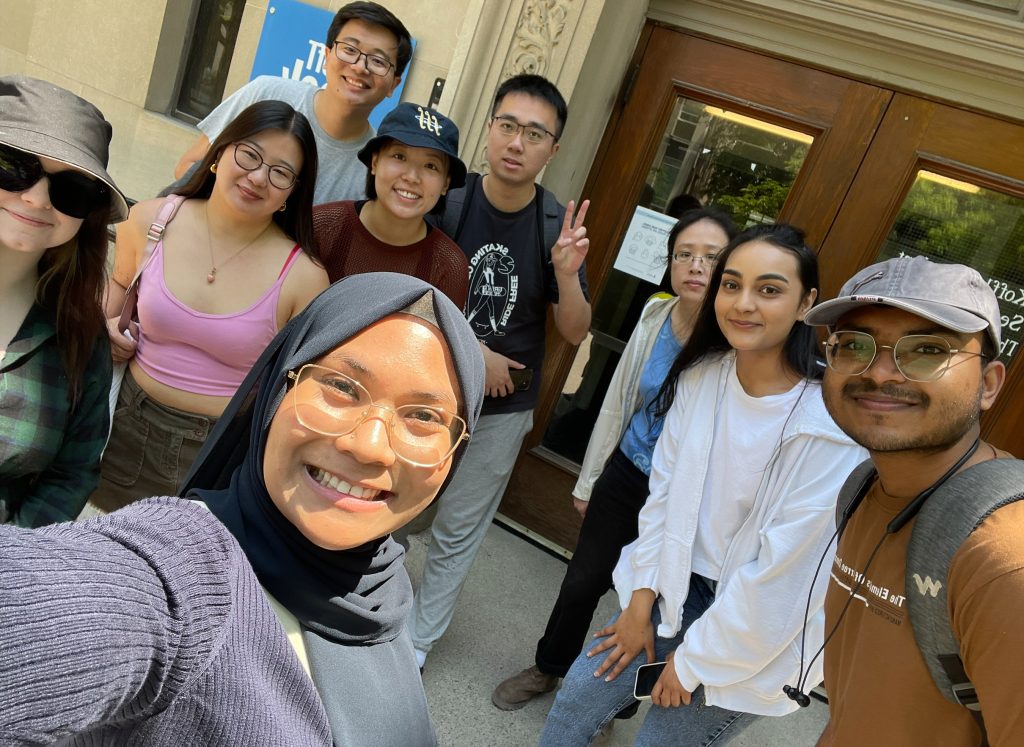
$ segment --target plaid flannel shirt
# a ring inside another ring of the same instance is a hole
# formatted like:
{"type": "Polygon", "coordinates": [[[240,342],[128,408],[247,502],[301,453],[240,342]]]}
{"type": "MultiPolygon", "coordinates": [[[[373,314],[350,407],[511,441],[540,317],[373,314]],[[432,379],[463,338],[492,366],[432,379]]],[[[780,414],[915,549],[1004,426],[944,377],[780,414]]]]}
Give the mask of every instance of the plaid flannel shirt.
{"type": "Polygon", "coordinates": [[[109,394],[112,366],[108,341],[104,335],[96,344],[83,379],[79,403],[71,409],[68,396],[68,383],[57,342],[54,314],[34,304],[0,361],[0,521],[26,527],[35,527],[76,518],[99,481],[100,458],[109,430],[109,394]]]}

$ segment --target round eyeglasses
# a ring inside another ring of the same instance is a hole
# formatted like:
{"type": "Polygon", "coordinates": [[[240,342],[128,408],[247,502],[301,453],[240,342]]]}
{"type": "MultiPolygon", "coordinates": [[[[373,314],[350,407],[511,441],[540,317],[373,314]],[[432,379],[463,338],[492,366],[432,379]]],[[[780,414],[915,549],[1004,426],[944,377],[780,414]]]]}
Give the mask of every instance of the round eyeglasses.
{"type": "Polygon", "coordinates": [[[395,65],[390,60],[379,55],[362,52],[359,48],[345,42],[335,41],[334,47],[335,56],[341,61],[349,64],[357,64],[362,57],[366,59],[366,68],[370,73],[382,77],[387,75],[395,65]]]}
{"type": "Polygon", "coordinates": [[[503,137],[510,139],[515,137],[517,133],[522,132],[524,140],[529,144],[538,145],[542,143],[549,137],[558,140],[557,136],[539,125],[521,124],[513,117],[506,115],[492,117],[491,123],[503,137]]]}
{"type": "Polygon", "coordinates": [[[824,343],[827,363],[831,369],[840,374],[854,376],[866,372],[875,361],[881,348],[891,350],[896,368],[906,380],[918,382],[933,381],[941,377],[950,366],[952,357],[958,354],[986,358],[985,354],[958,349],[953,349],[945,338],[935,335],[919,334],[902,336],[892,345],[880,345],[869,333],[853,331],[838,331],[832,333],[824,343]]]}
{"type": "Polygon", "coordinates": [[[279,189],[283,190],[291,188],[297,180],[297,176],[295,172],[284,166],[267,164],[259,152],[244,143],[234,143],[234,160],[239,167],[246,171],[255,171],[266,165],[268,169],[268,177],[270,184],[279,189]]]}
{"type": "Polygon", "coordinates": [[[313,364],[306,364],[296,371],[290,371],[287,375],[292,384],[292,394],[296,417],[302,426],[317,433],[336,437],[350,434],[364,421],[377,415],[385,424],[389,435],[389,443],[397,458],[414,466],[433,467],[442,463],[451,456],[463,440],[469,440],[466,423],[461,417],[435,405],[408,404],[394,408],[374,403],[366,389],[355,379],[331,369],[313,364]]]}
{"type": "Polygon", "coordinates": [[[672,258],[674,262],[682,264],[690,263],[694,261],[711,266],[717,262],[719,254],[715,253],[708,253],[704,255],[700,255],[694,254],[688,251],[680,251],[673,253],[672,258]]]}

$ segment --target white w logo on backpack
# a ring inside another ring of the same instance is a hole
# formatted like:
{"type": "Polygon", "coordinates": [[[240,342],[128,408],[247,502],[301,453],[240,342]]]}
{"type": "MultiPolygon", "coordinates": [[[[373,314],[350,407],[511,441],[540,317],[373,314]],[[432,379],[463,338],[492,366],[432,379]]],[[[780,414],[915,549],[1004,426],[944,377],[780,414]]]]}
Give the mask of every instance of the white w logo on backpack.
{"type": "Polygon", "coordinates": [[[930,576],[926,576],[923,580],[918,573],[914,573],[913,578],[921,595],[930,594],[931,597],[936,598],[943,585],[941,581],[932,580],[930,576]]]}

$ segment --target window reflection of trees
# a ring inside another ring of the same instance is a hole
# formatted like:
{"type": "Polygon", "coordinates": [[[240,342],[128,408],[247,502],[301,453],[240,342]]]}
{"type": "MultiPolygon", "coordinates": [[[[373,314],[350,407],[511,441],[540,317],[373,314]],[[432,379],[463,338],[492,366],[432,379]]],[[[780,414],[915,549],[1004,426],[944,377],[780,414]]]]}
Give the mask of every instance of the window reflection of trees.
{"type": "Polygon", "coordinates": [[[676,111],[675,126],[668,131],[648,178],[648,184],[655,193],[649,205],[662,211],[675,195],[692,194],[706,204],[713,204],[729,211],[740,226],[774,220],[778,215],[810,147],[805,142],[712,115],[703,103],[681,100],[676,111]]]}
{"type": "Polygon", "coordinates": [[[937,261],[962,263],[976,268],[995,290],[1004,316],[1004,359],[1008,360],[1017,352],[1024,330],[1024,198],[947,179],[944,184],[919,175],[907,195],[879,256],[880,260],[902,255],[926,255],[937,261]]]}

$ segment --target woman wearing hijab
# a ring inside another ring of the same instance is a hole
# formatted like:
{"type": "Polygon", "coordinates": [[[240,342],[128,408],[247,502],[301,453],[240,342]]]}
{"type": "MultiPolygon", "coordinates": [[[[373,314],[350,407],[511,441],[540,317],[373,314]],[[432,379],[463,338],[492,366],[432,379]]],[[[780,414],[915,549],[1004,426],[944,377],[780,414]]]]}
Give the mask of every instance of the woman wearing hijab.
{"type": "Polygon", "coordinates": [[[33,528],[76,517],[99,480],[99,458],[109,429],[108,398],[112,370],[101,303],[107,252],[107,224],[123,221],[129,212],[126,201],[106,172],[111,126],[95,106],[52,83],[22,76],[0,76],[0,437],[0,521],[33,528]]]}
{"type": "Polygon", "coordinates": [[[483,366],[476,340],[455,304],[418,279],[390,274],[365,274],[334,284],[288,325],[264,352],[219,421],[187,481],[189,501],[157,497],[91,521],[32,530],[0,529],[0,628],[18,632],[0,643],[0,734],[19,742],[85,735],[103,744],[338,744],[422,745],[436,743],[405,622],[412,594],[400,547],[388,535],[425,509],[455,472],[482,400],[483,366]],[[271,604],[286,627],[294,623],[291,649],[271,604]]]}

